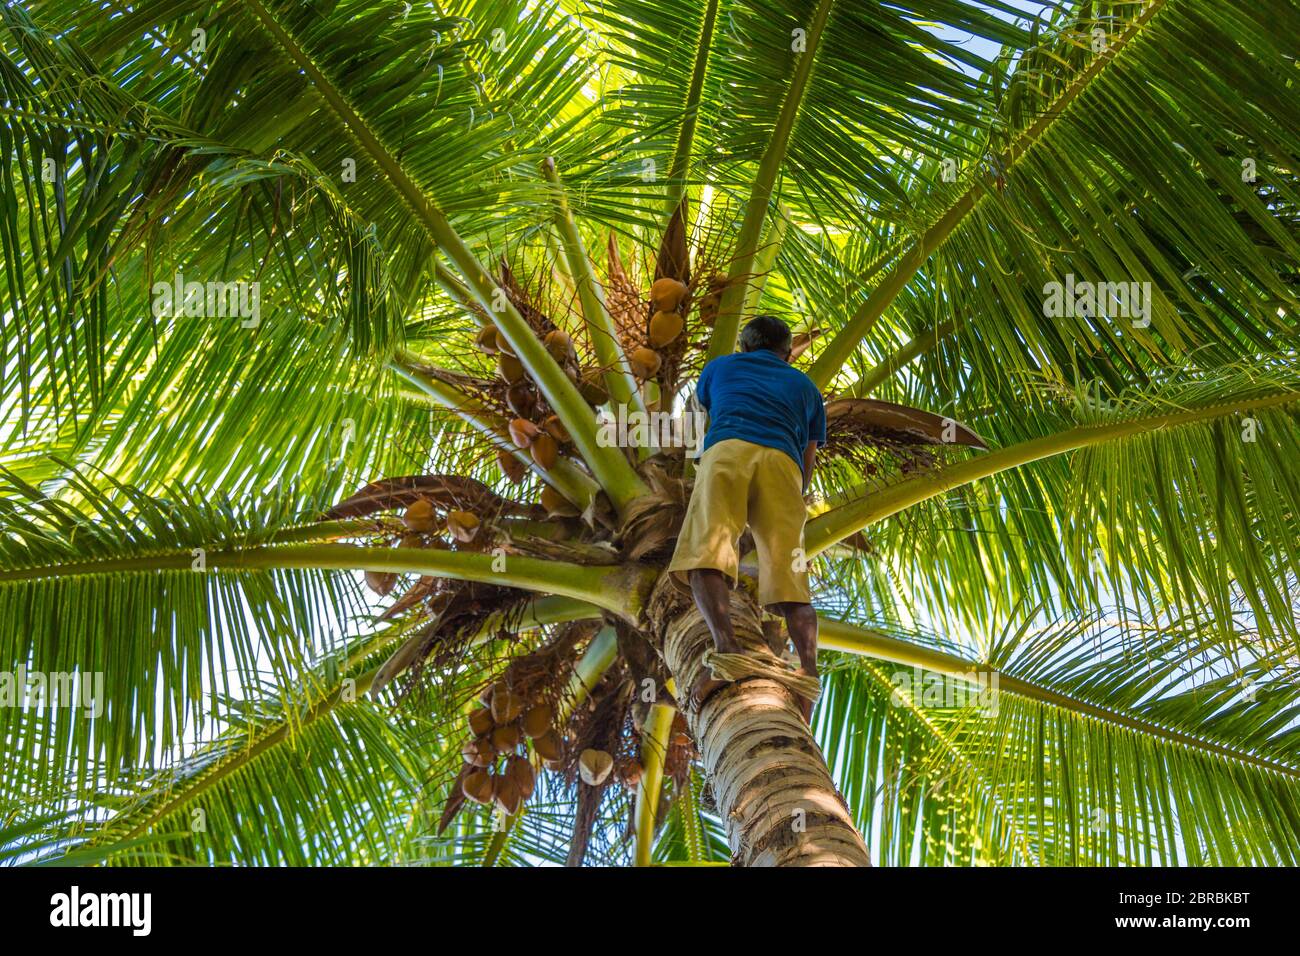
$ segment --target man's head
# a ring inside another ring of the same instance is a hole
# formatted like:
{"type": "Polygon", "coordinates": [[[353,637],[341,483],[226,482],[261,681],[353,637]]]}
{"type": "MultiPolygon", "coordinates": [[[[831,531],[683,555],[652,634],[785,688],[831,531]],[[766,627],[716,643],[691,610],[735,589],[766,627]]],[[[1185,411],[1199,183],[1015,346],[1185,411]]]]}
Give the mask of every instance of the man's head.
{"type": "Polygon", "coordinates": [[[780,319],[772,315],[765,314],[757,316],[746,324],[740,334],[739,341],[742,352],[752,352],[765,349],[775,353],[784,360],[789,361],[792,345],[792,334],[788,325],[780,319]]]}

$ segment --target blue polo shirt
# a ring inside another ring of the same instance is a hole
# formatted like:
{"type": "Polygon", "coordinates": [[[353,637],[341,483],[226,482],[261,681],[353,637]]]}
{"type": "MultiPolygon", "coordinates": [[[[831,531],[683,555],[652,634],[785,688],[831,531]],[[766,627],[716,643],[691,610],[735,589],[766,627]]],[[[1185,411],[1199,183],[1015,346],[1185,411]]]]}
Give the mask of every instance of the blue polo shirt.
{"type": "Polygon", "coordinates": [[[727,439],[738,439],[784,451],[802,468],[804,449],[810,440],[823,444],[826,439],[825,407],[818,389],[809,377],[785,362],[774,351],[762,350],[720,356],[707,363],[700,376],[696,393],[700,405],[709,413],[710,420],[701,451],[727,439]]]}

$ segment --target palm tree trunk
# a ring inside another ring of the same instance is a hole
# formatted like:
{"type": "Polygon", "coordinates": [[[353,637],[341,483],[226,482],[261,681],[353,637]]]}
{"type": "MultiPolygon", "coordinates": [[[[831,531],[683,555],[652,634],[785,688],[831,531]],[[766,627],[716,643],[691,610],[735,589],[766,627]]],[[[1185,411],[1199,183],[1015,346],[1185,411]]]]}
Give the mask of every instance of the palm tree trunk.
{"type": "MultiPolygon", "coordinates": [[[[869,854],[791,692],[775,680],[755,678],[740,681],[714,693],[697,712],[689,698],[689,689],[704,671],[703,655],[713,644],[707,625],[692,602],[663,574],[647,604],[648,633],[659,648],[678,688],[678,701],[697,746],[731,847],[733,864],[744,866],[870,866],[869,854]]],[[[738,639],[747,650],[765,647],[758,607],[750,594],[738,588],[732,597],[732,616],[738,639]]]]}

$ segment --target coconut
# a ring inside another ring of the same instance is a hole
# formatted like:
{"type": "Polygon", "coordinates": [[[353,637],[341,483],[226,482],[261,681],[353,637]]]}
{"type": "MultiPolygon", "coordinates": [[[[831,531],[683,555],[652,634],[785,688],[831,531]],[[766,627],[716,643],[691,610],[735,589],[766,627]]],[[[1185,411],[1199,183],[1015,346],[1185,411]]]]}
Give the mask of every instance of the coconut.
{"type": "Polygon", "coordinates": [[[713,327],[720,309],[721,299],[721,292],[715,291],[707,294],[699,300],[699,313],[701,321],[708,327],[713,327]]]}
{"type": "Polygon", "coordinates": [[[660,312],[670,312],[677,309],[686,295],[688,290],[685,284],[674,278],[664,277],[654,281],[651,288],[651,302],[654,309],[660,312]]]}
{"type": "Polygon", "coordinates": [[[505,775],[511,779],[516,785],[525,799],[533,793],[535,785],[535,771],[527,758],[520,756],[513,756],[507,762],[505,768],[505,775]]]}
{"type": "Polygon", "coordinates": [[[503,474],[512,484],[518,484],[522,482],[528,470],[526,465],[514,455],[504,450],[497,450],[497,460],[503,474]]]}
{"type": "Polygon", "coordinates": [[[535,751],[539,757],[548,762],[559,761],[563,756],[563,742],[556,730],[552,728],[534,740],[533,745],[535,751]]]}
{"type": "Polygon", "coordinates": [[[587,369],[582,372],[578,388],[584,400],[594,407],[603,404],[609,400],[609,394],[603,383],[603,375],[599,369],[587,369]]]}
{"type": "Polygon", "coordinates": [[[654,348],[660,348],[674,341],[681,333],[684,327],[684,320],[678,313],[670,311],[659,311],[654,314],[649,325],[649,343],[654,348]]]}
{"type": "Polygon", "coordinates": [[[453,599],[453,594],[448,591],[439,591],[430,595],[426,600],[426,606],[431,615],[439,615],[443,613],[451,603],[453,599]]]}
{"type": "Polygon", "coordinates": [[[499,725],[509,723],[519,718],[523,711],[525,705],[522,699],[503,685],[497,684],[492,696],[491,703],[491,710],[494,721],[499,725]]]}
{"type": "Polygon", "coordinates": [[[403,514],[402,520],[407,527],[414,531],[425,533],[434,531],[437,526],[437,518],[432,503],[424,499],[420,499],[410,505],[403,514]]]}
{"type": "Polygon", "coordinates": [[[558,443],[550,434],[542,432],[535,437],[530,448],[531,454],[534,462],[543,469],[548,471],[553,468],[557,460],[559,450],[558,443]]]}
{"type": "Polygon", "coordinates": [[[570,355],[572,351],[572,342],[570,336],[562,330],[556,329],[546,334],[543,341],[545,347],[557,362],[563,363],[570,355]]]}
{"type": "Polygon", "coordinates": [[[469,799],[480,804],[486,804],[492,801],[494,788],[492,776],[485,770],[479,769],[470,773],[463,779],[461,788],[464,795],[469,799]]]}
{"type": "Polygon", "coordinates": [[[398,575],[394,573],[371,571],[365,571],[365,584],[380,597],[388,595],[393,589],[398,579],[398,575]]]}
{"type": "Polygon", "coordinates": [[[458,510],[448,512],[446,519],[448,529],[454,538],[461,543],[469,543],[475,538],[480,526],[480,521],[478,517],[470,512],[458,510]]]}
{"type": "Polygon", "coordinates": [[[558,443],[565,444],[572,442],[571,437],[566,427],[557,415],[550,415],[542,423],[542,429],[554,438],[558,443]]]}
{"type": "Polygon", "coordinates": [[[585,749],[579,757],[579,769],[582,780],[590,786],[600,786],[608,779],[613,767],[613,758],[608,752],[594,749],[585,749]]]}
{"type": "Polygon", "coordinates": [[[632,788],[639,783],[643,772],[643,768],[639,761],[632,758],[624,758],[617,763],[615,770],[615,776],[625,787],[632,788]]]}
{"type": "Polygon", "coordinates": [[[471,711],[468,717],[468,724],[475,737],[487,735],[493,728],[493,722],[490,710],[486,707],[478,707],[471,711]]]}
{"type": "Polygon", "coordinates": [[[519,809],[523,801],[523,795],[517,783],[509,777],[504,775],[498,775],[494,780],[494,792],[496,805],[506,816],[514,815],[519,809]]]}
{"type": "Polygon", "coordinates": [[[496,753],[489,738],[481,737],[466,742],[462,747],[462,755],[465,761],[477,767],[488,767],[493,763],[496,757],[496,753]]]}
{"type": "Polygon", "coordinates": [[[497,328],[495,336],[495,343],[499,352],[512,356],[517,354],[504,334],[497,328]]]}
{"type": "Polygon", "coordinates": [[[476,346],[482,351],[488,354],[496,354],[498,350],[496,343],[496,336],[497,332],[496,327],[490,324],[482,327],[479,331],[476,337],[476,346]]]}
{"type": "Polygon", "coordinates": [[[538,738],[547,733],[551,728],[553,720],[553,711],[550,705],[546,703],[539,703],[528,710],[524,715],[522,721],[523,732],[530,738],[538,738]]]}
{"type": "Polygon", "coordinates": [[[541,432],[537,425],[524,418],[516,418],[510,422],[508,428],[512,440],[518,448],[528,448],[541,432]]]}
{"type": "Polygon", "coordinates": [[[517,417],[530,418],[536,410],[536,397],[532,387],[528,382],[517,382],[508,388],[506,394],[506,403],[517,417]]]}
{"type": "Polygon", "coordinates": [[[561,494],[549,485],[543,485],[540,502],[542,506],[550,516],[578,516],[579,510],[561,494]]]}
{"type": "Polygon", "coordinates": [[[498,366],[498,373],[503,380],[512,385],[522,382],[525,373],[522,363],[515,357],[504,352],[497,354],[498,366]]]}
{"type": "Polygon", "coordinates": [[[508,753],[514,750],[519,744],[521,737],[519,728],[513,724],[507,724],[493,728],[491,736],[493,746],[498,753],[508,753]]]}
{"type": "Polygon", "coordinates": [[[658,371],[662,361],[660,355],[652,349],[642,347],[634,350],[627,356],[634,375],[641,380],[652,378],[658,371]]]}
{"type": "Polygon", "coordinates": [[[686,746],[691,743],[691,739],[687,722],[684,715],[679,711],[675,714],[670,731],[670,744],[674,746],[686,746]]]}

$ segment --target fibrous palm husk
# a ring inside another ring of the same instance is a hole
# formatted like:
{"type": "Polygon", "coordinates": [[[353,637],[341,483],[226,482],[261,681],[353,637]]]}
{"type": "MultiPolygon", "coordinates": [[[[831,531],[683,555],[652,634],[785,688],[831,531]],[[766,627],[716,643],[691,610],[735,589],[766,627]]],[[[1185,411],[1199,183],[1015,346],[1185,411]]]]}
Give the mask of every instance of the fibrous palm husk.
{"type": "Polygon", "coordinates": [[[639,471],[650,488],[650,494],[641,497],[628,506],[619,538],[624,555],[630,560],[637,561],[651,556],[666,555],[675,543],[683,519],[690,492],[688,484],[670,472],[668,466],[674,460],[667,456],[656,456],[644,462],[639,471]]]}
{"type": "Polygon", "coordinates": [[[630,679],[635,687],[631,714],[633,727],[639,732],[644,723],[650,706],[661,699],[667,701],[673,700],[666,690],[670,674],[659,655],[641,631],[616,618],[613,622],[620,657],[626,662],[630,679]],[[653,690],[652,694],[646,695],[646,688],[653,690]]]}
{"type": "Polygon", "coordinates": [[[631,741],[629,714],[633,686],[623,662],[616,661],[590,695],[588,707],[580,708],[571,720],[568,744],[560,767],[566,779],[577,787],[578,808],[567,866],[581,866],[595,825],[604,789],[614,783],[612,775],[605,777],[599,785],[590,785],[583,779],[580,763],[582,753],[587,750],[600,751],[612,755],[619,755],[628,751],[631,741]]]}
{"type": "Polygon", "coordinates": [[[503,498],[477,479],[456,475],[416,475],[390,478],[372,482],[330,509],[323,516],[324,520],[364,517],[380,512],[402,508],[421,500],[432,502],[443,510],[467,510],[484,517],[505,515],[541,519],[546,516],[538,506],[503,498]]]}
{"type": "Polygon", "coordinates": [[[686,223],[688,212],[688,203],[684,197],[675,210],[666,228],[657,257],[654,275],[654,279],[669,278],[676,279],[689,286],[690,280],[690,259],[686,223]]]}
{"type": "Polygon", "coordinates": [[[828,444],[832,434],[844,434],[862,436],[876,435],[890,443],[908,445],[957,445],[987,450],[985,442],[967,426],[950,418],[907,406],[875,399],[846,398],[830,401],[826,406],[828,444]]]}

